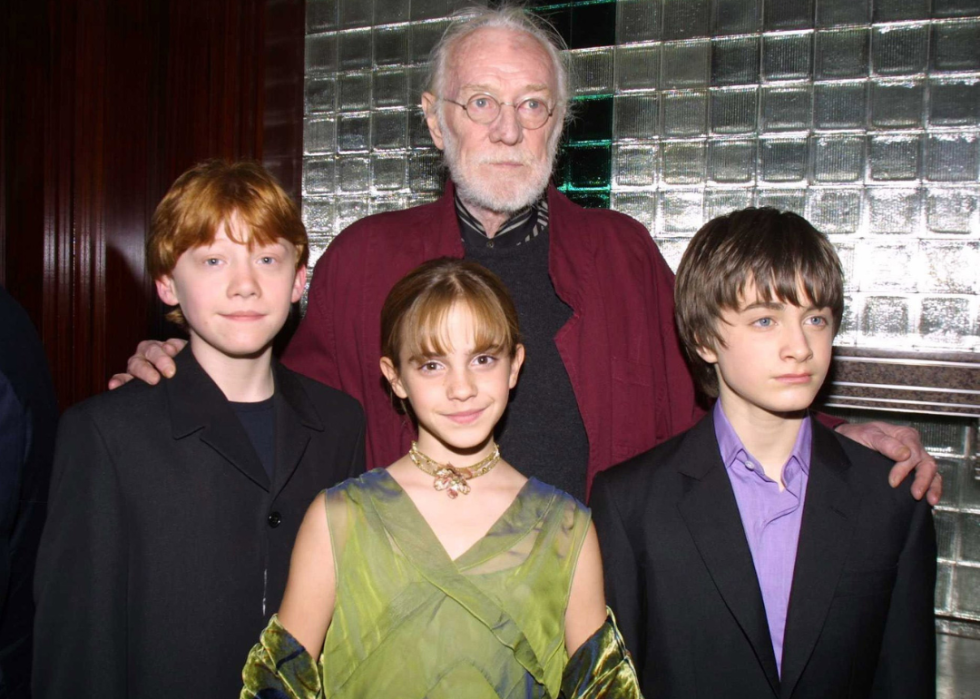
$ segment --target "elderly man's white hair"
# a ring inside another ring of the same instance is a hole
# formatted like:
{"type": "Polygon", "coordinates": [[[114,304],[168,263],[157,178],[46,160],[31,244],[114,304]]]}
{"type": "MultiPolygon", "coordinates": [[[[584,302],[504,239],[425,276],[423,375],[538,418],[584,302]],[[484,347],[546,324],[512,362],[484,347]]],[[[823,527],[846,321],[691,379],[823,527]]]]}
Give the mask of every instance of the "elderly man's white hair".
{"type": "Polygon", "coordinates": [[[556,79],[558,106],[567,119],[569,115],[568,103],[571,87],[569,60],[564,41],[548,23],[517,5],[505,5],[498,8],[474,7],[461,10],[454,14],[452,22],[430,54],[429,69],[424,89],[439,98],[443,97],[450,60],[458,44],[478,30],[485,28],[495,28],[510,29],[530,36],[537,41],[550,57],[556,79]]]}

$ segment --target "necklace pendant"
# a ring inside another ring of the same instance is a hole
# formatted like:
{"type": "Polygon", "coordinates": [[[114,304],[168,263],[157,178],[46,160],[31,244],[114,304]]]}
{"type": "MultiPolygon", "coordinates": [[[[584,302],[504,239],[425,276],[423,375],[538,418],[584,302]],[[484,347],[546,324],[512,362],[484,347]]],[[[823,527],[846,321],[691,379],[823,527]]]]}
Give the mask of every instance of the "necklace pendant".
{"type": "Polygon", "coordinates": [[[447,491],[447,495],[452,499],[456,499],[459,494],[468,494],[471,488],[467,483],[464,475],[451,465],[447,464],[444,468],[440,469],[435,475],[433,486],[437,491],[447,491]]]}

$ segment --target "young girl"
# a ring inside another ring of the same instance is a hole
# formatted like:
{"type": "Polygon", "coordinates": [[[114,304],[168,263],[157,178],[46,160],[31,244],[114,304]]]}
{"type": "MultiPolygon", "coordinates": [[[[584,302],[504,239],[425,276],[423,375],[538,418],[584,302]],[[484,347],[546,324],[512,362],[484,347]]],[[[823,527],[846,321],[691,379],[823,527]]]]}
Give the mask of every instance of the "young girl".
{"type": "Polygon", "coordinates": [[[417,423],[418,437],[410,452],[386,469],[377,469],[320,494],[309,509],[297,537],[284,602],[247,659],[242,697],[497,697],[639,697],[635,673],[612,620],[607,620],[599,548],[588,510],[564,492],[522,475],[502,458],[493,436],[525,358],[514,307],[499,278],[473,262],[443,259],[425,263],[395,285],[382,308],[382,373],[417,423]]]}

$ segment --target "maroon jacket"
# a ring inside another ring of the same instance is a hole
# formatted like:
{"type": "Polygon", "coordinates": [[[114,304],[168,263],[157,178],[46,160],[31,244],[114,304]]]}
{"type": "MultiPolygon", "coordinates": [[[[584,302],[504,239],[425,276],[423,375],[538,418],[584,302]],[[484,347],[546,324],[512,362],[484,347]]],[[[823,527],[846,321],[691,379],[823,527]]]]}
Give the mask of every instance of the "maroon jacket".
{"type": "MultiPolygon", "coordinates": [[[[575,313],[554,338],[576,395],[590,444],[588,486],[596,473],[639,453],[692,426],[702,413],[695,404],[694,386],[677,341],[673,318],[673,275],[646,229],[630,217],[613,211],[581,208],[553,188],[549,188],[549,270],[556,292],[575,313]]],[[[420,263],[438,257],[464,257],[454,204],[452,183],[437,202],[402,211],[377,214],[354,223],[335,239],[317,264],[311,286],[307,313],[282,359],[288,367],[356,397],[364,407],[367,419],[367,467],[387,466],[408,451],[414,431],[408,419],[396,412],[385,390],[380,369],[380,310],[391,287],[420,263]]]]}

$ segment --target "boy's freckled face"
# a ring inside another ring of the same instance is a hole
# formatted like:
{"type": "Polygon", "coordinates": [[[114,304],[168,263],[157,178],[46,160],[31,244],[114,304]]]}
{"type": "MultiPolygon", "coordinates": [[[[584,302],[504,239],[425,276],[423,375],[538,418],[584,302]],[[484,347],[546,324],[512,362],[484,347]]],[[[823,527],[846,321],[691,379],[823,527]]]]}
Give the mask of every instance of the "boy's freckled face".
{"type": "Polygon", "coordinates": [[[228,237],[228,225],[238,240],[249,241],[251,233],[236,216],[219,227],[212,244],[189,249],[180,256],[171,275],[156,281],[159,298],[169,305],[179,305],[187,322],[193,350],[200,360],[200,353],[237,357],[258,356],[269,348],[273,339],[287,319],[291,303],[300,300],[305,284],[306,268],[296,269],[297,252],[294,246],[283,239],[272,245],[248,245],[235,242],[228,237]]]}
{"type": "Polygon", "coordinates": [[[832,311],[828,308],[802,307],[776,299],[768,303],[759,298],[754,284],[750,280],[742,296],[739,310],[726,309],[717,326],[724,344],[713,349],[701,348],[698,353],[707,361],[715,364],[719,382],[719,397],[728,416],[768,413],[781,415],[805,409],[812,403],[828,372],[831,363],[834,332],[832,311]]]}

